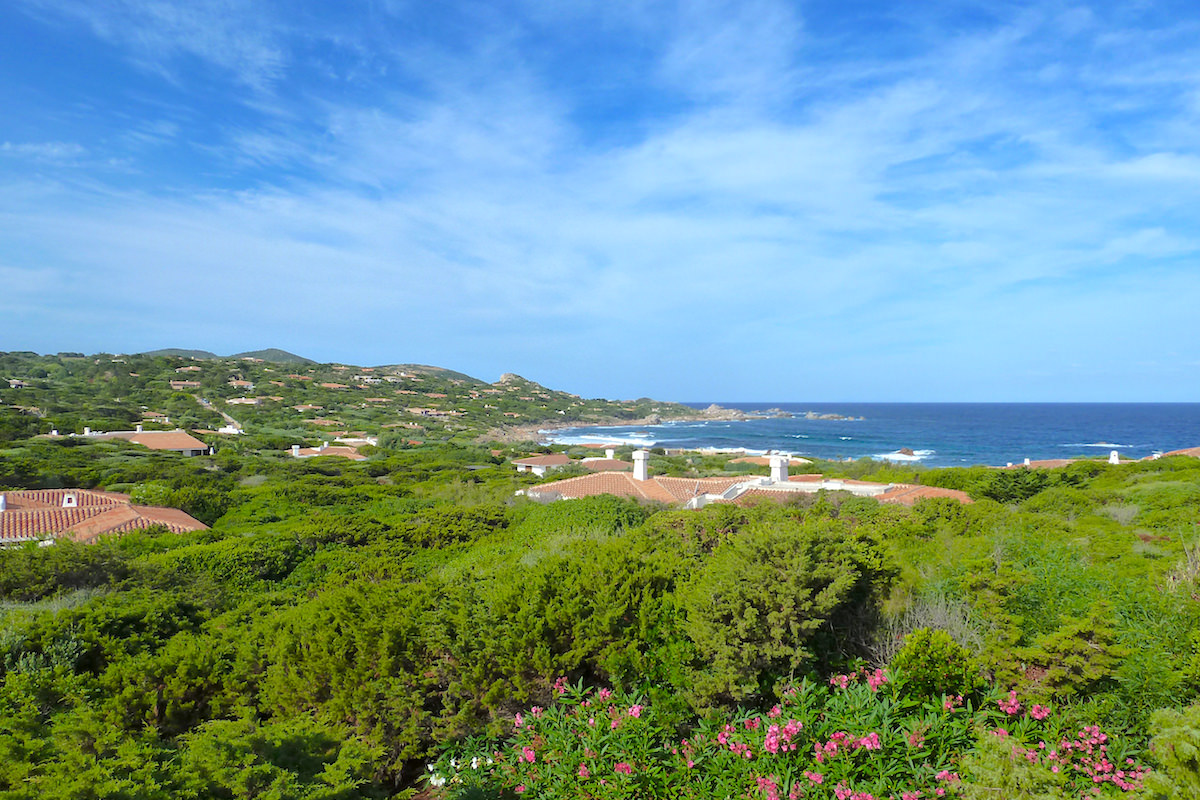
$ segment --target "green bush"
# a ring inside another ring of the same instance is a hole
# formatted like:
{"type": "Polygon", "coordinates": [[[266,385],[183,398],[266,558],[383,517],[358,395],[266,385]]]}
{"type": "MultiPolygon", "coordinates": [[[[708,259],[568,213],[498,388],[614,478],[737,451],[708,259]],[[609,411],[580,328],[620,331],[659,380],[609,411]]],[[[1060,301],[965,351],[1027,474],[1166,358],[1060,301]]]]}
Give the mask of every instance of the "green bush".
{"type": "Polygon", "coordinates": [[[983,684],[979,666],[968,651],[960,645],[945,631],[920,628],[906,636],[903,646],[893,659],[890,666],[905,677],[904,691],[911,696],[918,697],[948,695],[971,696],[981,689],[983,684]]]}

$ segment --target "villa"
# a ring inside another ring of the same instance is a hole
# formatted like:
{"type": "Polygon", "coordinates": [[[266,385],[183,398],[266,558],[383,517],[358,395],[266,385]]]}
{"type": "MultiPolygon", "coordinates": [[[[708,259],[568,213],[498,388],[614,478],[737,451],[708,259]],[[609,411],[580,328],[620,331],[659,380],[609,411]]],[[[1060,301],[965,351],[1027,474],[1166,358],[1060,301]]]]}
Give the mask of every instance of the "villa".
{"type": "Polygon", "coordinates": [[[550,454],[546,455],[531,456],[519,459],[514,459],[512,463],[516,466],[517,472],[531,472],[538,476],[543,476],[549,471],[562,468],[573,462],[566,454],[550,454]]]}
{"type": "Polygon", "coordinates": [[[711,503],[732,503],[743,505],[765,498],[781,502],[799,494],[812,494],[822,491],[845,491],[857,496],[870,497],[880,502],[911,506],[921,499],[941,497],[954,499],[962,503],[972,503],[971,498],[964,492],[936,487],[897,483],[886,484],[853,480],[827,479],[820,475],[807,474],[788,477],[789,458],[785,456],[770,456],[771,475],[767,476],[744,476],[697,478],[650,476],[648,469],[649,453],[643,449],[633,452],[633,472],[606,471],[562,480],[525,489],[523,493],[532,499],[548,502],[608,494],[640,500],[650,500],[691,509],[701,508],[711,503]]]}
{"type": "Polygon", "coordinates": [[[56,539],[67,538],[78,542],[91,543],[101,536],[156,526],[161,526],[174,533],[203,530],[208,527],[179,509],[151,506],[132,505],[128,495],[112,492],[78,489],[45,489],[38,490],[7,491],[0,494],[0,545],[9,545],[32,541],[51,543],[56,539]]]}

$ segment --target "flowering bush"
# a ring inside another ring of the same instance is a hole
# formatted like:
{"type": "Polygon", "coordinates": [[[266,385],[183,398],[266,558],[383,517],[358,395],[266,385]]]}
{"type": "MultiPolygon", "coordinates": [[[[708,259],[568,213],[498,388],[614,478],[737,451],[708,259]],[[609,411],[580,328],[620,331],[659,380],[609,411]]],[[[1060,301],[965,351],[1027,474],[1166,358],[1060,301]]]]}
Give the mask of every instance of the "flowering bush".
{"type": "Polygon", "coordinates": [[[470,789],[543,798],[748,797],[769,800],[912,800],[973,795],[975,773],[985,777],[988,786],[1038,782],[1065,797],[1117,795],[1140,788],[1146,770],[1121,755],[1097,726],[1068,733],[1050,707],[1034,704],[1027,709],[1015,693],[992,696],[978,706],[960,696],[918,699],[906,695],[903,678],[880,670],[835,675],[826,685],[807,681],[780,689],[778,702],[768,710],[711,715],[682,737],[657,717],[653,706],[625,693],[565,686],[549,709],[534,707],[516,717],[512,735],[502,742],[477,741],[449,749],[431,768],[431,783],[455,798],[470,789]]]}

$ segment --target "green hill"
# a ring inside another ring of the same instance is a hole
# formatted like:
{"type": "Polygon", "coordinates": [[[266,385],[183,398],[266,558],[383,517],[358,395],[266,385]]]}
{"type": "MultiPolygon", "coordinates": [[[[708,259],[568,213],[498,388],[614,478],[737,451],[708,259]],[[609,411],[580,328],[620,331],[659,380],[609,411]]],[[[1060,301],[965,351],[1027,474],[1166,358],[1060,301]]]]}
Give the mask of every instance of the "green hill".
{"type": "Polygon", "coordinates": [[[163,349],[134,354],[143,356],[156,357],[173,357],[203,359],[216,359],[220,357],[210,351],[175,348],[165,348],[163,349]]]}
{"type": "Polygon", "coordinates": [[[237,353],[228,357],[231,358],[257,358],[268,362],[279,363],[289,363],[312,364],[318,363],[314,361],[278,348],[267,349],[237,353]]]}
{"type": "Polygon", "coordinates": [[[397,372],[403,372],[420,375],[427,375],[447,380],[457,380],[480,385],[485,384],[486,382],[463,373],[440,367],[417,364],[394,364],[377,366],[376,369],[397,372]]]}

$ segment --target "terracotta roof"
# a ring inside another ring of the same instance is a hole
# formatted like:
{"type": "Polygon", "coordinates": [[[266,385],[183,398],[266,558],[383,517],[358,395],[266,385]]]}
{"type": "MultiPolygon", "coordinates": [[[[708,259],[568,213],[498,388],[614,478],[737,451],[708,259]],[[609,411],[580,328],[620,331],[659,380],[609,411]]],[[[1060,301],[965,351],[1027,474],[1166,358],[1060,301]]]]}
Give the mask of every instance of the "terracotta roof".
{"type": "Polygon", "coordinates": [[[571,458],[564,454],[551,454],[547,455],[530,456],[519,459],[514,459],[512,464],[522,466],[564,466],[572,462],[571,458]]]}
{"type": "MultiPolygon", "coordinates": [[[[657,476],[638,482],[628,472],[601,472],[590,475],[570,478],[529,488],[526,494],[539,500],[572,499],[605,494],[681,505],[700,495],[721,495],[742,483],[736,497],[712,499],[708,502],[729,502],[745,504],[764,498],[781,501],[799,494],[802,490],[789,488],[787,484],[756,484],[755,479],[743,476],[731,477],[687,478],[657,476]]],[[[882,491],[868,495],[881,502],[913,505],[917,500],[928,497],[949,497],[964,503],[972,503],[966,492],[907,484],[883,484],[865,481],[843,480],[840,485],[868,486],[882,491]]],[[[794,476],[790,483],[820,483],[826,481],[822,475],[794,476]]]]}
{"type": "Polygon", "coordinates": [[[623,461],[618,459],[598,458],[585,458],[580,463],[586,468],[593,471],[619,471],[632,469],[632,463],[623,461]]]}
{"type": "Polygon", "coordinates": [[[348,446],[330,446],[322,448],[303,448],[299,450],[299,457],[332,456],[350,459],[351,460],[366,460],[367,457],[359,453],[356,448],[348,446]]]}
{"type": "Polygon", "coordinates": [[[929,498],[948,498],[956,500],[964,504],[970,504],[974,501],[964,492],[945,488],[905,484],[895,484],[888,491],[875,497],[879,502],[892,503],[910,506],[914,505],[918,500],[929,498]]]}
{"type": "Polygon", "coordinates": [[[208,450],[208,445],[202,441],[181,430],[174,431],[144,431],[128,437],[129,441],[142,445],[154,450],[170,450],[174,451],[193,450],[208,450]]]}
{"type": "Polygon", "coordinates": [[[0,541],[24,541],[36,539],[68,537],[83,542],[91,542],[102,535],[161,525],[176,533],[206,529],[203,524],[178,509],[130,505],[128,495],[100,491],[76,489],[5,491],[6,509],[0,513],[0,541]],[[64,508],[61,504],[68,495],[74,495],[75,506],[64,508]]]}
{"type": "Polygon", "coordinates": [[[525,493],[549,499],[556,496],[565,499],[574,499],[605,494],[674,504],[686,501],[699,494],[722,492],[745,478],[736,477],[714,478],[678,478],[659,476],[643,481],[635,480],[629,472],[600,472],[590,475],[577,477],[529,488],[525,493]]]}

